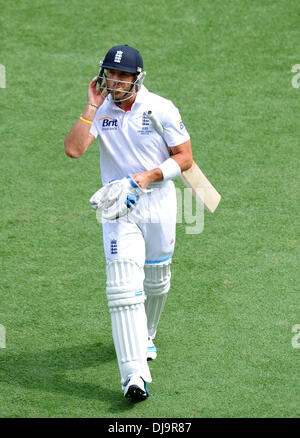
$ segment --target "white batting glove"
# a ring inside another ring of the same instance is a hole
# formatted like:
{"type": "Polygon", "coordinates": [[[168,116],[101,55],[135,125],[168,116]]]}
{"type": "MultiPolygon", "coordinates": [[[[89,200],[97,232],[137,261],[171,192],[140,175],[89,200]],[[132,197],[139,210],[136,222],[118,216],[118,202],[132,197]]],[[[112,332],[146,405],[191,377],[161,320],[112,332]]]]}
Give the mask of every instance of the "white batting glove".
{"type": "Polygon", "coordinates": [[[128,176],[120,180],[112,181],[104,186],[91,197],[89,201],[94,209],[102,209],[102,217],[107,220],[114,220],[127,214],[135,208],[140,197],[153,190],[142,189],[129,174],[128,176]]]}

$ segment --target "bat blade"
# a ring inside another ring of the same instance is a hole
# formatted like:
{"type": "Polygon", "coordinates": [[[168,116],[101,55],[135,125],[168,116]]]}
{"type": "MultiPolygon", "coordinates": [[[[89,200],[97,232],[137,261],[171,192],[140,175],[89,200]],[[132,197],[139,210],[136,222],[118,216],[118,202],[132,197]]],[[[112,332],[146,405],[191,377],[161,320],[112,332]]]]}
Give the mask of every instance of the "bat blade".
{"type": "Polygon", "coordinates": [[[221,196],[209,181],[201,170],[194,161],[192,165],[188,170],[182,172],[181,178],[186,187],[191,188],[194,196],[198,202],[202,203],[208,212],[213,213],[216,209],[221,199],[221,196]]]}

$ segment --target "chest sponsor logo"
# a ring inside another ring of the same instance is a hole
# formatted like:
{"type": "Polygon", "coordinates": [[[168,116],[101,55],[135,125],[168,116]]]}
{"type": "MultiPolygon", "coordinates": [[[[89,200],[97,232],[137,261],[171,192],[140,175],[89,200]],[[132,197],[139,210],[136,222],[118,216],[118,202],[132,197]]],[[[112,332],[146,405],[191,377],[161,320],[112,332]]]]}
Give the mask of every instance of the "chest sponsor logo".
{"type": "Polygon", "coordinates": [[[100,121],[102,129],[105,130],[113,130],[118,128],[118,120],[108,116],[103,117],[98,119],[100,121]]]}

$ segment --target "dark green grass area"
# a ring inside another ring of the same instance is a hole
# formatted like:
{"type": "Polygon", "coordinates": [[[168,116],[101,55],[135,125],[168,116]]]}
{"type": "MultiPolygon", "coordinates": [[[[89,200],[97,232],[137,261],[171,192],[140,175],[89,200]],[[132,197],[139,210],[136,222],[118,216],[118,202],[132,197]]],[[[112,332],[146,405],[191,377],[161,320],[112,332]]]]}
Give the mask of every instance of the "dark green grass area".
{"type": "Polygon", "coordinates": [[[142,2],[136,0],[107,2],[93,1],[18,1],[1,3],[0,26],[1,37],[0,62],[6,69],[6,89],[0,88],[1,188],[1,265],[0,324],[6,328],[6,348],[0,348],[0,417],[300,417],[299,374],[300,349],[292,348],[292,326],[300,323],[299,300],[299,114],[300,90],[292,87],[292,66],[300,62],[300,6],[292,0],[258,1],[182,0],[142,2]],[[122,397],[105,294],[105,265],[100,227],[87,200],[100,187],[99,154],[96,141],[82,158],[73,161],[64,154],[63,139],[86,104],[88,83],[98,70],[98,62],[113,44],[126,43],[137,47],[143,55],[147,73],[145,84],[150,90],[172,100],[178,107],[191,137],[195,160],[222,195],[221,204],[213,215],[206,213],[202,234],[186,234],[187,223],[179,223],[172,273],[172,286],[156,339],[158,359],[150,364],[154,381],[149,385],[151,398],[134,406],[122,397]]]}

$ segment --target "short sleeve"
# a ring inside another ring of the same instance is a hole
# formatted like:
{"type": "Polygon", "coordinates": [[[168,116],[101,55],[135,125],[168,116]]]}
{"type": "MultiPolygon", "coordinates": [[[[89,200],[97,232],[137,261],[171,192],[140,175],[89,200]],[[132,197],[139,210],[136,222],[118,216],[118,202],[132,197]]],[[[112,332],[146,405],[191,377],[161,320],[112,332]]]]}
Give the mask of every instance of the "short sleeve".
{"type": "MultiPolygon", "coordinates": [[[[92,134],[95,138],[95,140],[98,136],[98,131],[96,125],[96,124],[93,120],[93,122],[90,129],[90,134],[92,134]]],[[[95,121],[95,118],[94,119],[95,121]]]]}
{"type": "Polygon", "coordinates": [[[162,122],[164,131],[163,136],[168,146],[168,147],[172,147],[177,146],[191,139],[185,127],[178,109],[170,100],[169,103],[168,108],[165,109],[162,122]]]}

